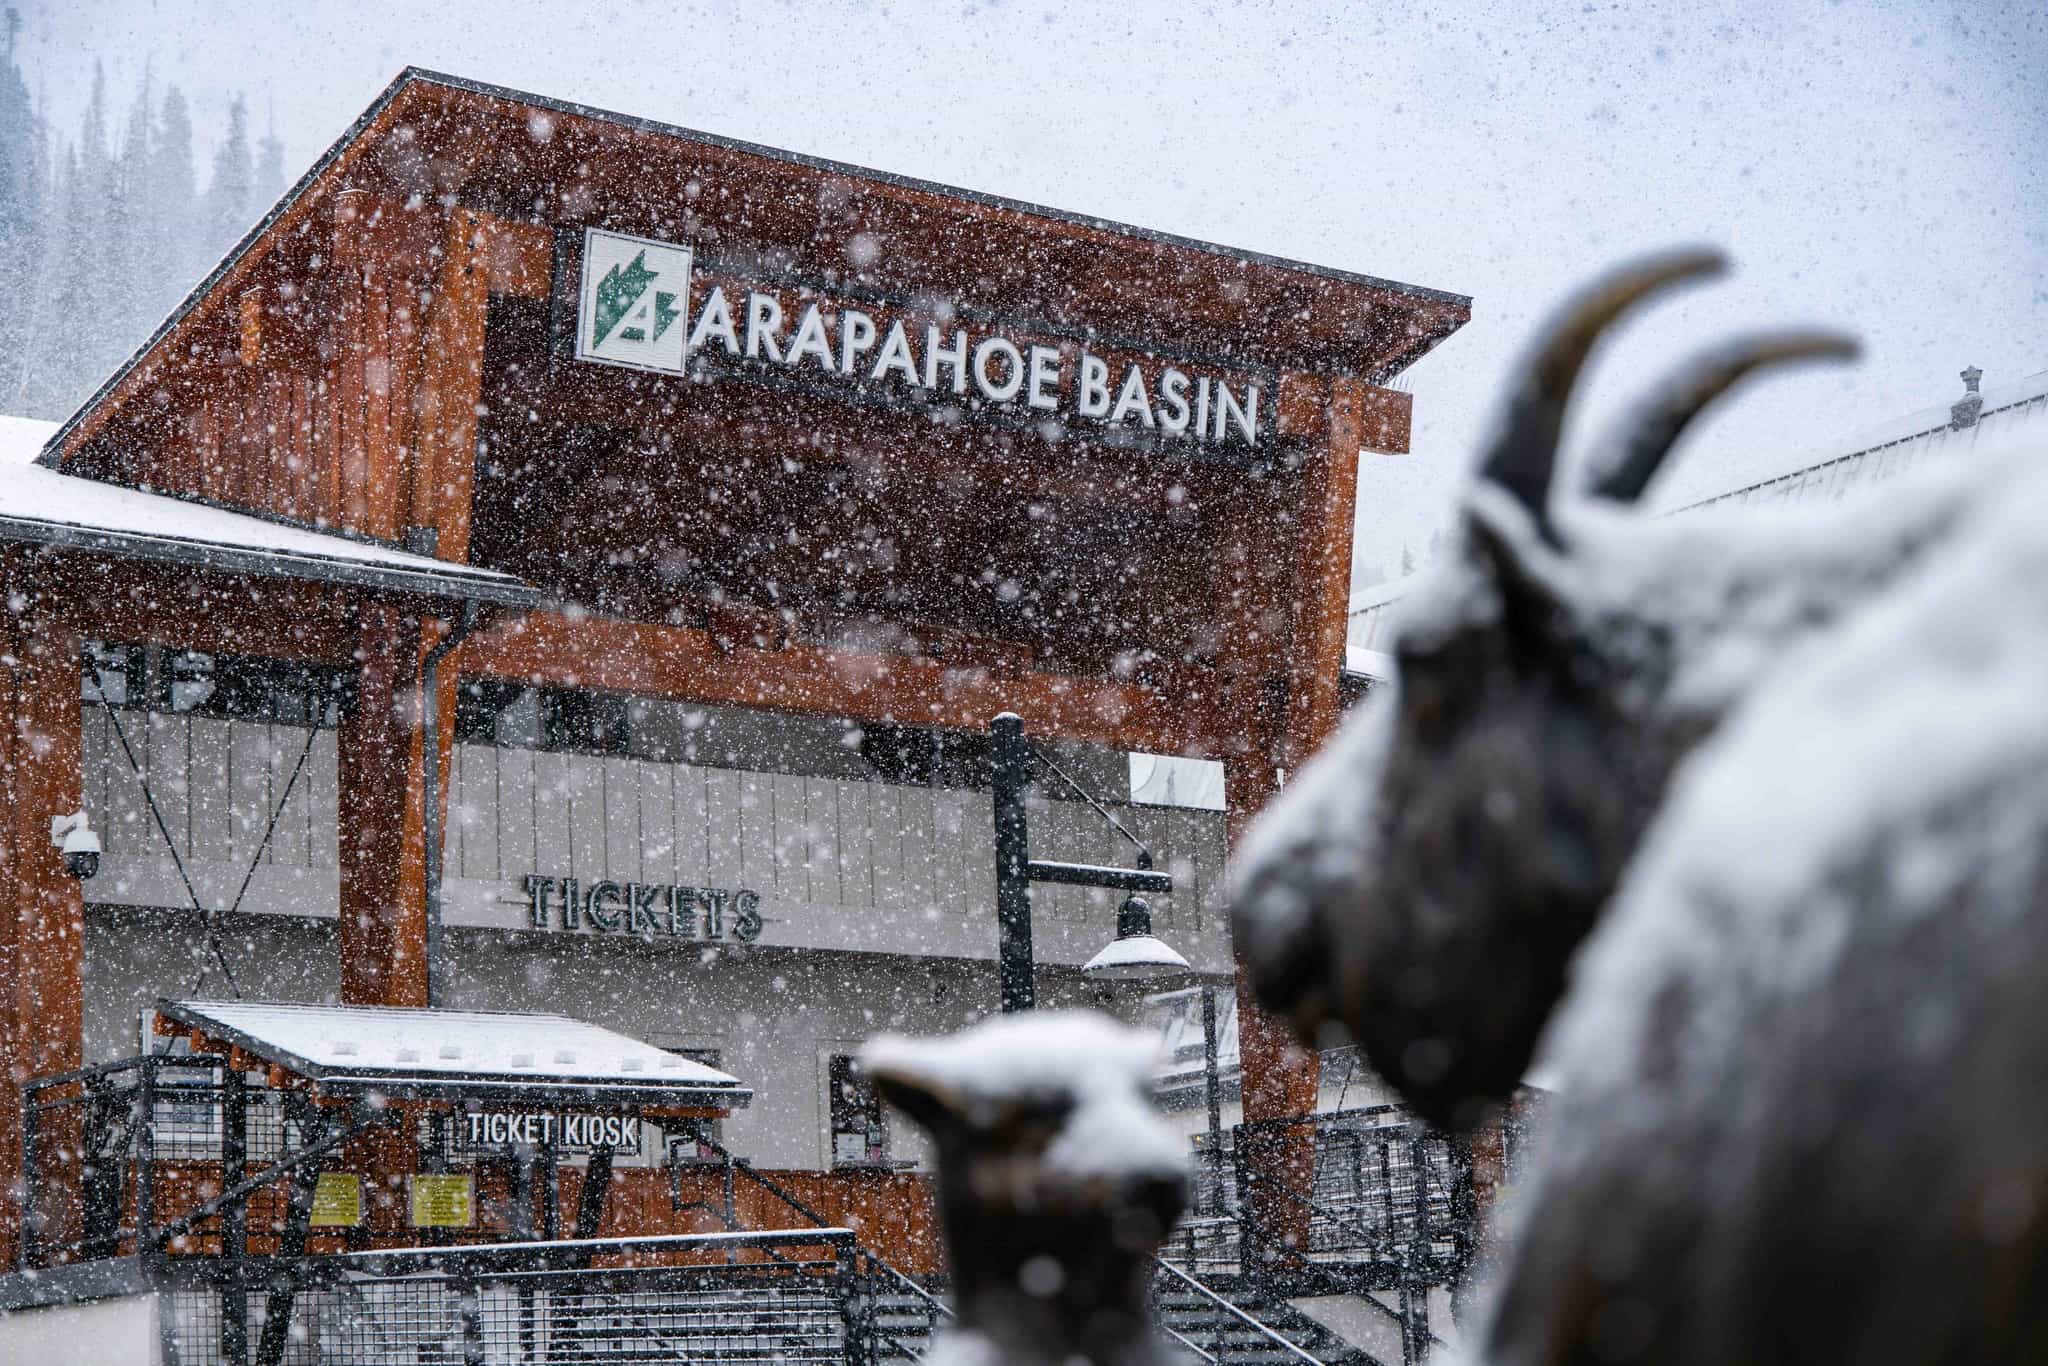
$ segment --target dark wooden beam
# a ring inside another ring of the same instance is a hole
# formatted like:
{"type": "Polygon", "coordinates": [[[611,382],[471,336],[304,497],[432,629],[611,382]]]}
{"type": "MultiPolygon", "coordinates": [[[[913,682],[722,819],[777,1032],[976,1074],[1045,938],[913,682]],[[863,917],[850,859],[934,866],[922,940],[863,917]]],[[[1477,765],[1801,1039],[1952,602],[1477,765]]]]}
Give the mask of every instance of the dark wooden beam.
{"type": "Polygon", "coordinates": [[[80,881],[70,876],[50,837],[50,819],[81,807],[80,637],[46,584],[37,582],[23,555],[0,554],[0,580],[17,606],[0,617],[0,804],[0,877],[8,891],[0,901],[0,1117],[0,1253],[11,1266],[20,1237],[23,1181],[34,1179],[40,1243],[61,1243],[79,1236],[82,1216],[77,1124],[48,1123],[39,1137],[37,1171],[23,1171],[21,1103],[24,1082],[77,1069],[82,1059],[83,899],[80,881]]]}
{"type": "Polygon", "coordinates": [[[463,646],[462,671],[531,682],[587,687],[698,702],[920,726],[980,730],[1001,710],[1022,714],[1031,733],[1164,754],[1205,752],[1216,743],[1218,726],[1211,723],[1214,687],[1204,670],[1172,671],[1158,683],[1064,676],[1035,671],[964,667],[927,659],[796,646],[778,649],[720,645],[706,629],[535,612],[488,628],[463,646]]]}

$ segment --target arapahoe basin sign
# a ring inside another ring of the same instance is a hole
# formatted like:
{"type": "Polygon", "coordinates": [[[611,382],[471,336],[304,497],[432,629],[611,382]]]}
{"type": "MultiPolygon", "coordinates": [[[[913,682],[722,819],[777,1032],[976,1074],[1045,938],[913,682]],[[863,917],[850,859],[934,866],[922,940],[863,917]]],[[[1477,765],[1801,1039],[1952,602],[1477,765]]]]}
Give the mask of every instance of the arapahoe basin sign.
{"type": "Polygon", "coordinates": [[[577,279],[573,354],[578,359],[678,375],[753,374],[830,388],[852,398],[950,410],[977,419],[995,419],[1244,456],[1269,441],[1276,386],[1275,375],[1066,334],[1042,325],[973,320],[949,305],[865,296],[855,299],[806,282],[765,282],[699,262],[689,246],[586,228],[580,240],[581,270],[568,270],[569,236],[558,261],[558,280],[577,279]]]}

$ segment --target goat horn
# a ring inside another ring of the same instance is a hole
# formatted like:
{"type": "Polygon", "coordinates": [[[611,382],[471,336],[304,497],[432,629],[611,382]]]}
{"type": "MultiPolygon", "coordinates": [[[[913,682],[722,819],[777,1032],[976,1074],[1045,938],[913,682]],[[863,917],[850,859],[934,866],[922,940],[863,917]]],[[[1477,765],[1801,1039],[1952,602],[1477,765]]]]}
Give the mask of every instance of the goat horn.
{"type": "Polygon", "coordinates": [[[1481,476],[1501,485],[1529,509],[1548,537],[1548,497],[1566,405],[1583,364],[1602,331],[1630,306],[1671,283],[1718,274],[1727,268],[1726,257],[1713,249],[1693,248],[1663,253],[1630,263],[1599,279],[1581,293],[1546,330],[1525,365],[1519,386],[1505,410],[1499,436],[1481,466],[1481,476]]]}
{"type": "Polygon", "coordinates": [[[1791,330],[1741,338],[1694,359],[1635,417],[1619,458],[1594,482],[1593,495],[1621,502],[1634,502],[1644,492],[1682,433],[1700,412],[1749,374],[1763,367],[1806,361],[1855,359],[1860,349],[1857,340],[1844,334],[1817,330],[1791,330]]]}

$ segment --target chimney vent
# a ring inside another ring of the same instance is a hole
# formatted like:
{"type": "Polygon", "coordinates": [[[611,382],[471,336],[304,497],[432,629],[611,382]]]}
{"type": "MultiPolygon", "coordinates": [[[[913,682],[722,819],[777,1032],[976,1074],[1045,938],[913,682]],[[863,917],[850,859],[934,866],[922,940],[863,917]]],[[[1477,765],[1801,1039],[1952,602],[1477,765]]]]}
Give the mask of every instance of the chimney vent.
{"type": "Polygon", "coordinates": [[[1983,400],[1978,390],[1983,371],[1973,365],[1959,373],[1966,386],[1966,394],[1951,406],[1951,430],[1959,430],[1976,425],[1983,406],[1983,400]]]}

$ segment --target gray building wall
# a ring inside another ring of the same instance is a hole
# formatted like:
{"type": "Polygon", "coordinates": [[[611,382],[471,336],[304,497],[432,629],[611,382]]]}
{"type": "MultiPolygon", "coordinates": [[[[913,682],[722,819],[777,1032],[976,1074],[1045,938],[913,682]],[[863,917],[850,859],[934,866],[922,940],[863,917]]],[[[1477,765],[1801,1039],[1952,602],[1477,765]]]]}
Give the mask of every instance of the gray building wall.
{"type": "MultiPolygon", "coordinates": [[[[722,1066],[755,1089],[753,1106],[725,1123],[727,1144],[767,1167],[829,1167],[826,1061],[879,1031],[948,1032],[992,1009],[996,1000],[990,798],[985,792],[754,772],[641,759],[459,744],[451,777],[447,896],[452,1008],[560,1012],[663,1045],[717,1050],[722,1066]],[[626,933],[532,929],[526,875],[756,890],[765,924],[755,944],[626,933]]],[[[222,951],[244,997],[329,1002],[339,995],[334,734],[287,726],[128,711],[119,717],[204,904],[231,904],[302,751],[308,754],[238,912],[222,920],[222,951]]],[[[101,873],[89,884],[85,968],[87,1060],[105,1060],[137,1050],[140,1014],[160,997],[229,994],[178,876],[104,711],[85,712],[85,800],[106,847],[101,873]]],[[[1155,902],[1155,930],[1202,968],[1227,973],[1231,959],[1221,894],[1224,836],[1221,812],[1123,806],[1115,809],[1176,877],[1176,895],[1155,902]]],[[[1075,968],[1113,936],[1116,901],[1107,893],[1046,887],[1035,894],[1035,946],[1045,1001],[1136,1007],[1081,980],[1075,968]]],[[[1131,850],[1079,802],[1042,801],[1033,809],[1033,853],[1077,861],[1129,863],[1131,850]]],[[[892,1158],[922,1158],[906,1125],[891,1131],[892,1158]]]]}

